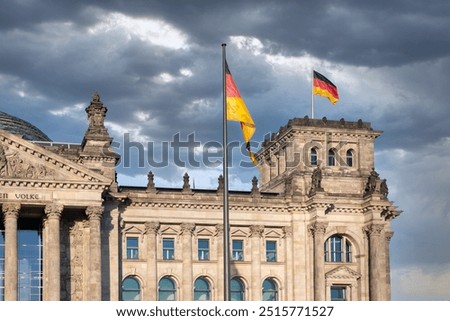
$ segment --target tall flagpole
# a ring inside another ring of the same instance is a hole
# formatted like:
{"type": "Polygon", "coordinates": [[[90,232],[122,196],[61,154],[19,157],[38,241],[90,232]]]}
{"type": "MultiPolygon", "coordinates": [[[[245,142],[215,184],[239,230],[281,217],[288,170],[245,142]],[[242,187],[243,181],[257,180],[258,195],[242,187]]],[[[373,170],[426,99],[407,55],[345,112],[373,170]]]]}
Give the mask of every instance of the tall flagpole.
{"type": "Polygon", "coordinates": [[[222,43],[222,56],[223,78],[223,176],[224,180],[223,195],[223,243],[224,273],[223,277],[224,285],[223,283],[224,295],[224,301],[230,301],[230,240],[229,214],[228,195],[228,172],[227,127],[227,115],[226,92],[226,44],[222,43]]]}
{"type": "Polygon", "coordinates": [[[311,118],[314,119],[314,96],[313,92],[314,84],[314,68],[312,68],[311,71],[312,80],[311,81],[311,118]]]}

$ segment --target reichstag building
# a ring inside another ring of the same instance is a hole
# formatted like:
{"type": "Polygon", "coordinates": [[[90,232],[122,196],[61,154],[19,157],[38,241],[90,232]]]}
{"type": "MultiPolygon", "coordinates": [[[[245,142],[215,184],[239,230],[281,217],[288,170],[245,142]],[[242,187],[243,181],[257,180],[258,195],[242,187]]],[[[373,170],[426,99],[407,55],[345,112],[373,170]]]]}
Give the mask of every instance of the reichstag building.
{"type": "MultiPolygon", "coordinates": [[[[119,186],[116,179],[116,165],[120,156],[113,151],[112,140],[104,123],[107,109],[96,92],[86,109],[87,119],[85,136],[77,143],[54,143],[36,127],[11,115],[0,113],[0,197],[2,216],[0,223],[0,300],[223,300],[224,245],[223,206],[223,179],[218,177],[217,188],[209,190],[192,188],[187,173],[179,188],[162,188],[155,186],[153,174],[149,172],[147,186],[119,186]]],[[[250,191],[230,191],[230,299],[239,300],[390,300],[390,240],[393,235],[390,222],[401,213],[388,198],[388,186],[374,168],[374,142],[382,132],[372,129],[369,122],[319,119],[293,118],[264,143],[256,157],[261,166],[259,179],[255,178],[250,191]]]]}

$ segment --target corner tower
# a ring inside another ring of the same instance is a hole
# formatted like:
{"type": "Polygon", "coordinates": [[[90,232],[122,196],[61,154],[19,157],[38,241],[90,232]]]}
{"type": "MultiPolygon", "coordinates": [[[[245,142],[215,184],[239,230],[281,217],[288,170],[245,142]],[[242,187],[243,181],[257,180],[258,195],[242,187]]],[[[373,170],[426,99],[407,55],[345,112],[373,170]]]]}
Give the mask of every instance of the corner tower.
{"type": "Polygon", "coordinates": [[[263,143],[263,147],[257,154],[257,158],[262,166],[260,173],[261,192],[277,192],[284,196],[290,207],[293,228],[294,276],[296,284],[303,284],[310,293],[309,299],[320,300],[338,299],[341,297],[352,300],[390,300],[390,258],[389,243],[393,234],[390,222],[401,213],[388,198],[388,189],[386,180],[381,178],[375,170],[374,153],[374,141],[383,133],[372,129],[370,123],[361,121],[351,122],[343,120],[311,119],[307,117],[293,119],[263,143]]]}

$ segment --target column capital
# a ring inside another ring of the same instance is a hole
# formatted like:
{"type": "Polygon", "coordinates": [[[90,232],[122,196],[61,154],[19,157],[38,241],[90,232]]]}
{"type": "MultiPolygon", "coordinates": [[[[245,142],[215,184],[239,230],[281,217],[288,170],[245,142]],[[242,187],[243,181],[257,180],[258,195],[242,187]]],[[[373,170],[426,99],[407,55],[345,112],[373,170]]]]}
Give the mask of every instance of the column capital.
{"type": "Polygon", "coordinates": [[[181,223],[180,226],[180,234],[185,235],[185,234],[189,234],[192,235],[195,229],[195,224],[193,223],[181,223]]]}
{"type": "Polygon", "coordinates": [[[364,227],[364,232],[367,233],[368,236],[380,236],[384,228],[384,224],[374,223],[373,223],[364,227]]]}
{"type": "Polygon", "coordinates": [[[216,224],[215,227],[215,232],[214,236],[223,235],[224,229],[224,225],[222,224],[216,224]]]}
{"type": "Polygon", "coordinates": [[[322,222],[316,222],[314,223],[313,223],[308,226],[308,230],[309,230],[312,236],[314,236],[320,234],[324,235],[328,226],[328,223],[322,222]]]}
{"type": "Polygon", "coordinates": [[[51,204],[47,204],[44,209],[45,214],[48,219],[54,218],[59,219],[64,208],[65,207],[61,204],[57,204],[53,203],[51,204]]]}
{"type": "Polygon", "coordinates": [[[283,237],[292,237],[293,231],[293,230],[292,226],[283,226],[282,229],[283,233],[283,237]]]}
{"type": "Polygon", "coordinates": [[[147,221],[149,222],[145,222],[145,227],[144,234],[149,234],[156,235],[158,232],[160,227],[160,223],[157,221],[147,221]]]}
{"type": "Polygon", "coordinates": [[[252,225],[249,227],[250,231],[250,236],[253,237],[262,237],[264,232],[264,225],[252,225]]]}
{"type": "Polygon", "coordinates": [[[87,207],[85,212],[88,217],[90,221],[95,220],[100,220],[102,216],[104,209],[104,207],[102,206],[90,206],[88,207],[87,207]]]}
{"type": "Polygon", "coordinates": [[[9,203],[3,203],[2,206],[2,211],[6,219],[6,217],[18,218],[21,207],[21,204],[19,203],[7,202],[9,203]]]}

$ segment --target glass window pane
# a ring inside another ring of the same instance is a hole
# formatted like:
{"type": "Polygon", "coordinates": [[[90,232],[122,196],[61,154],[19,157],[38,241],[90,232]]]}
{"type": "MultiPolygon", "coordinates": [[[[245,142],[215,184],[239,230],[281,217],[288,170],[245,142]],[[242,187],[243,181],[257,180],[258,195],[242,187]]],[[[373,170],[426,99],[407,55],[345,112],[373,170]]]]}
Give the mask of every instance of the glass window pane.
{"type": "Polygon", "coordinates": [[[244,260],[243,245],[243,241],[241,240],[233,240],[232,243],[232,259],[236,261],[242,261],[244,260]]]}
{"type": "Polygon", "coordinates": [[[348,166],[352,167],[353,165],[353,154],[352,150],[348,150],[346,154],[346,160],[347,166],[348,166]]]}
{"type": "Polygon", "coordinates": [[[207,239],[199,239],[198,242],[198,260],[209,260],[209,240],[207,239]]]}
{"type": "Polygon", "coordinates": [[[172,238],[164,238],[163,241],[163,259],[166,260],[173,260],[174,258],[174,239],[172,238]]]}
{"type": "Polygon", "coordinates": [[[332,286],[331,289],[331,300],[334,301],[345,301],[346,299],[346,287],[344,286],[332,286]]]}
{"type": "Polygon", "coordinates": [[[318,164],[317,159],[317,150],[314,148],[312,148],[311,151],[311,155],[310,164],[312,165],[316,165],[318,164]]]}
{"type": "Polygon", "coordinates": [[[174,301],[176,298],[176,290],[174,281],[171,278],[167,277],[163,277],[159,282],[158,297],[160,301],[174,301]]]}
{"type": "Polygon", "coordinates": [[[194,300],[199,301],[203,301],[210,300],[210,288],[209,283],[206,279],[201,277],[196,280],[194,284],[194,300]]]}
{"type": "Polygon", "coordinates": [[[139,254],[138,239],[137,237],[128,237],[126,238],[127,254],[127,259],[137,259],[139,258],[139,254]]]}
{"type": "Polygon", "coordinates": [[[266,241],[266,261],[269,262],[276,262],[277,260],[277,254],[276,241],[266,241]]]}
{"type": "Polygon", "coordinates": [[[331,148],[328,153],[328,166],[335,166],[335,153],[331,148]]]}
{"type": "Polygon", "coordinates": [[[265,281],[264,279],[263,285],[262,300],[265,301],[274,301],[278,300],[278,291],[276,283],[272,280],[270,279],[266,279],[265,281]]]}
{"type": "Polygon", "coordinates": [[[237,278],[233,278],[230,282],[230,297],[231,301],[243,301],[245,297],[244,296],[244,286],[241,280],[237,278]]]}
{"type": "Polygon", "coordinates": [[[122,285],[122,300],[127,301],[131,301],[140,300],[140,284],[138,280],[136,278],[132,277],[128,277],[123,280],[122,285]]]}

